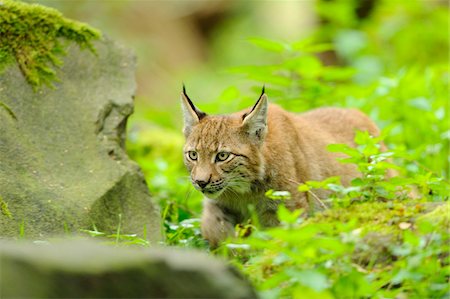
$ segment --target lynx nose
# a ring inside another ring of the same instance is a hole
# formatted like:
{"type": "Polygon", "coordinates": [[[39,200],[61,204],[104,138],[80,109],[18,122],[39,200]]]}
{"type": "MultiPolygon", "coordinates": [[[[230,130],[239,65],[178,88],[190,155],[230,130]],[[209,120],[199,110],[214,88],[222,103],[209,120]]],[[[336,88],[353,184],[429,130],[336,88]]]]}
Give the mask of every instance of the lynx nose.
{"type": "Polygon", "coordinates": [[[209,181],[197,180],[194,182],[202,189],[203,189],[208,185],[209,181]]]}

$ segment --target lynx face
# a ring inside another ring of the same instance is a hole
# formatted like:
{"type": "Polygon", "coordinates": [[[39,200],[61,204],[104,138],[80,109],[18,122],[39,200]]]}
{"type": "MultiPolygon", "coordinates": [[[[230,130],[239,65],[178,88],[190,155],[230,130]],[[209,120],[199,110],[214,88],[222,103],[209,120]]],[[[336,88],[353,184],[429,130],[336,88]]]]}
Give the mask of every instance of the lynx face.
{"type": "Polygon", "coordinates": [[[248,193],[251,189],[253,182],[261,180],[264,174],[264,163],[261,149],[266,131],[267,99],[263,93],[257,103],[249,113],[237,115],[219,116],[209,116],[197,109],[193,104],[184,91],[182,97],[185,122],[184,132],[186,139],[184,150],[184,162],[190,173],[192,184],[208,198],[214,199],[225,193],[248,193]]]}

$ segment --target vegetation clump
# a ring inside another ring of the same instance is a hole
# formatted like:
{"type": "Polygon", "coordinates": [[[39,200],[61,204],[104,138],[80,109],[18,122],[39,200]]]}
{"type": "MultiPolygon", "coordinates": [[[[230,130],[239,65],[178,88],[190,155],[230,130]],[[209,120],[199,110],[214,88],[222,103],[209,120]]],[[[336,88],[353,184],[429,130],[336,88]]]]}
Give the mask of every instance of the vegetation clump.
{"type": "Polygon", "coordinates": [[[2,214],[7,217],[10,218],[12,218],[12,216],[11,212],[10,212],[7,204],[0,195],[0,208],[1,214],[2,214]]]}
{"type": "Polygon", "coordinates": [[[8,65],[15,61],[28,82],[35,90],[42,85],[53,86],[52,82],[57,81],[55,67],[62,65],[61,56],[65,55],[65,48],[71,40],[76,43],[82,48],[87,48],[93,52],[96,52],[91,41],[100,38],[100,32],[82,23],[69,20],[63,17],[61,13],[56,10],[35,4],[27,4],[10,0],[0,0],[0,73],[8,65]]]}

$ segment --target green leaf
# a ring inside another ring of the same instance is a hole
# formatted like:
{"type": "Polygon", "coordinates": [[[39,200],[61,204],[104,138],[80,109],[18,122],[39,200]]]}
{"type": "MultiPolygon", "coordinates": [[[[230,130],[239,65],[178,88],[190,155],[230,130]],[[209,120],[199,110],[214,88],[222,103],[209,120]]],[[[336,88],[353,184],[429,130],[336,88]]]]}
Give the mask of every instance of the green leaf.
{"type": "Polygon", "coordinates": [[[310,288],[316,291],[322,291],[330,287],[330,284],[328,280],[326,275],[317,270],[305,270],[299,271],[296,269],[290,268],[285,270],[293,279],[301,284],[310,288]]]}
{"type": "Polygon", "coordinates": [[[342,80],[346,80],[351,78],[355,75],[356,71],[354,68],[348,68],[328,66],[323,68],[323,71],[322,76],[324,80],[333,81],[342,80]]]}
{"type": "Polygon", "coordinates": [[[354,139],[355,143],[359,145],[363,145],[373,143],[371,139],[371,137],[368,132],[369,131],[358,131],[360,130],[356,131],[355,137],[354,139]]]}
{"type": "Polygon", "coordinates": [[[231,87],[226,88],[219,97],[217,101],[218,103],[229,102],[238,99],[240,93],[239,92],[238,88],[234,86],[229,86],[231,87]]]}
{"type": "Polygon", "coordinates": [[[287,48],[286,44],[267,39],[254,37],[255,38],[249,38],[248,41],[262,49],[272,52],[280,53],[286,50],[287,48]]]}
{"type": "Polygon", "coordinates": [[[361,155],[359,151],[351,147],[346,144],[330,144],[327,146],[327,150],[331,152],[338,152],[346,154],[351,157],[360,157],[361,155]]]}
{"type": "Polygon", "coordinates": [[[304,52],[315,53],[319,53],[329,51],[334,49],[334,47],[333,43],[322,43],[320,44],[315,44],[307,45],[301,50],[304,52]]]}
{"type": "Polygon", "coordinates": [[[304,78],[309,79],[314,79],[318,77],[321,73],[322,71],[322,64],[320,60],[314,56],[310,55],[306,55],[298,57],[294,60],[290,61],[291,64],[293,64],[295,69],[298,74],[304,78]]]}
{"type": "Polygon", "coordinates": [[[271,189],[265,193],[265,196],[271,199],[276,200],[287,200],[291,199],[291,195],[290,192],[286,191],[275,191],[271,189]]]}
{"type": "Polygon", "coordinates": [[[419,98],[415,98],[409,101],[409,105],[419,110],[426,111],[431,111],[432,109],[431,105],[432,101],[431,100],[424,97],[417,97],[419,98]]]}
{"type": "Polygon", "coordinates": [[[379,144],[375,144],[371,143],[373,144],[367,144],[363,146],[362,152],[366,158],[367,157],[372,156],[378,154],[380,151],[380,146],[379,144]]]}
{"type": "Polygon", "coordinates": [[[283,205],[279,205],[277,213],[279,219],[282,223],[289,224],[294,224],[297,220],[302,212],[302,210],[296,210],[292,211],[292,212],[283,205]]]}
{"type": "Polygon", "coordinates": [[[311,188],[306,184],[302,184],[298,186],[298,191],[302,192],[306,192],[311,190],[311,188]]]}
{"type": "Polygon", "coordinates": [[[325,291],[319,292],[312,290],[312,289],[301,286],[296,286],[293,291],[291,295],[291,293],[289,293],[289,297],[266,297],[269,298],[284,298],[303,299],[335,299],[336,297],[332,295],[329,291],[325,291]]]}

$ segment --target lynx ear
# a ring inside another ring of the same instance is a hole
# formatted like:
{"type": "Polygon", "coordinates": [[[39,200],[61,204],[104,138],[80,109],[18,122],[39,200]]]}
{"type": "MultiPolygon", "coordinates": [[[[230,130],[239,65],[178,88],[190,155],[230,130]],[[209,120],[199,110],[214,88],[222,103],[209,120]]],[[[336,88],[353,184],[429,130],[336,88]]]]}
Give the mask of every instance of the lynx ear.
{"type": "Polygon", "coordinates": [[[206,116],[206,114],[195,107],[194,105],[186,93],[186,90],[184,84],[183,87],[183,91],[181,95],[181,100],[184,118],[184,126],[183,131],[185,136],[188,136],[192,130],[193,126],[194,126],[199,123],[200,120],[206,116]]]}
{"type": "Polygon", "coordinates": [[[258,142],[262,142],[267,132],[267,123],[268,101],[267,96],[264,92],[264,86],[262,92],[262,93],[258,100],[249,113],[244,115],[243,120],[243,126],[251,138],[256,140],[258,142]]]}

